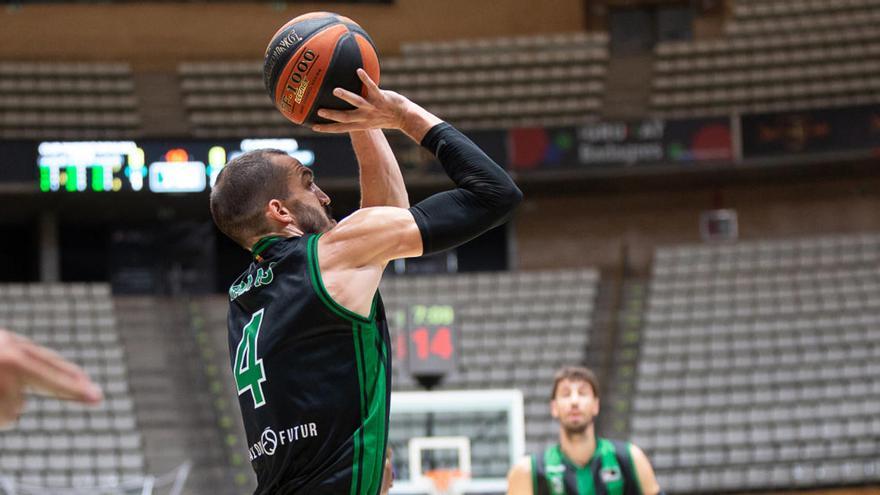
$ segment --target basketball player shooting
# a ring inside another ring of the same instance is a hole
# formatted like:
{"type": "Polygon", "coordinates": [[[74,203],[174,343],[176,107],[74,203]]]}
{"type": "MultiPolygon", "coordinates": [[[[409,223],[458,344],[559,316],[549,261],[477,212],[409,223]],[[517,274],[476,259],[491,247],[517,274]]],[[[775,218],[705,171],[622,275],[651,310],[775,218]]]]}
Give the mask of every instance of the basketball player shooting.
{"type": "Polygon", "coordinates": [[[581,367],[565,367],[557,372],[552,389],[550,405],[551,415],[559,421],[559,443],[549,447],[542,453],[524,458],[511,469],[508,475],[508,495],[662,495],[651,465],[645,454],[634,444],[597,437],[595,431],[595,418],[599,412],[599,394],[598,381],[591,370],[581,367]]]}
{"type": "Polygon", "coordinates": [[[326,211],[331,199],[315,184],[313,171],[281,151],[255,150],[235,158],[221,171],[210,199],[211,213],[219,229],[253,254],[253,261],[231,287],[228,321],[230,354],[259,494],[327,494],[376,495],[382,490],[389,420],[391,355],[387,322],[378,287],[388,261],[430,254],[456,247],[507,221],[522,198],[521,192],[502,168],[455,128],[399,94],[379,88],[362,69],[357,72],[366,89],[362,96],[337,88],[332,94],[354,106],[353,110],[320,110],[320,116],[333,122],[312,127],[318,132],[349,133],[360,165],[362,207],[337,224],[326,211]],[[380,129],[398,129],[434,154],[456,186],[410,207],[400,172],[380,129]]]}

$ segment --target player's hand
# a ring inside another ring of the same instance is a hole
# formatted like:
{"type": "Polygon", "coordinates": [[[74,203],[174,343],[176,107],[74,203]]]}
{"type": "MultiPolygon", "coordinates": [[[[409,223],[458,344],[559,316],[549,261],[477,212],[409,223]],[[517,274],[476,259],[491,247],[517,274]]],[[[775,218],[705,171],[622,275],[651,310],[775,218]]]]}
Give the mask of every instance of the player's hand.
{"type": "Polygon", "coordinates": [[[82,369],[66,360],[55,352],[36,344],[25,338],[0,328],[0,427],[16,420],[21,413],[26,392],[33,392],[67,400],[90,404],[98,404],[103,398],[100,388],[91,381],[82,369]]]}
{"type": "Polygon", "coordinates": [[[412,102],[396,92],[380,89],[363,69],[358,69],[357,74],[365,87],[365,96],[361,96],[341,88],[335,88],[332,94],[355,107],[353,110],[346,110],[318,109],[318,116],[337,122],[326,124],[315,124],[311,129],[318,132],[339,133],[371,129],[403,129],[407,112],[412,102]]]}

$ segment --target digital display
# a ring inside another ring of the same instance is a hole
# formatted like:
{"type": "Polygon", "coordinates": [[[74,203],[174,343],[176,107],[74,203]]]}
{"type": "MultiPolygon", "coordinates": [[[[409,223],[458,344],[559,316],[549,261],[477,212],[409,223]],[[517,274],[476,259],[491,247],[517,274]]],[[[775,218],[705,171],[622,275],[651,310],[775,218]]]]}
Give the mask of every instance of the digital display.
{"type": "Polygon", "coordinates": [[[198,192],[206,190],[207,186],[206,165],[201,162],[183,161],[179,162],[153,162],[149,168],[149,183],[150,191],[158,193],[175,193],[198,192]]]}
{"type": "Polygon", "coordinates": [[[227,162],[245,152],[265,148],[279,149],[299,160],[304,166],[313,166],[316,152],[302,146],[295,138],[281,139],[248,139],[218,143],[196,142],[171,143],[120,141],[45,142],[39,144],[37,159],[40,192],[86,192],[149,191],[155,193],[196,193],[208,190],[216,181],[218,175],[227,162]]]}
{"type": "Polygon", "coordinates": [[[399,346],[400,352],[399,357],[406,361],[409,372],[415,376],[443,376],[455,370],[457,359],[457,328],[455,324],[455,310],[453,306],[436,304],[432,305],[414,304],[409,306],[406,316],[405,330],[402,334],[406,340],[405,345],[399,346]]]}
{"type": "MultiPolygon", "coordinates": [[[[305,165],[314,168],[318,180],[331,178],[355,182],[358,177],[358,163],[348,135],[311,135],[274,139],[222,139],[146,139],[103,141],[0,141],[0,183],[12,183],[46,193],[80,193],[103,194],[108,192],[197,194],[211,188],[225,164],[242,153],[257,149],[272,148],[284,151],[305,165]],[[204,167],[205,187],[200,187],[201,180],[196,180],[198,164],[204,167]],[[180,170],[174,170],[175,164],[180,164],[180,170]],[[157,171],[150,173],[155,164],[157,171]]],[[[387,137],[404,178],[419,180],[427,179],[445,183],[447,176],[437,160],[430,152],[400,133],[388,133],[387,137]]],[[[498,131],[479,131],[468,135],[498,163],[506,163],[506,134],[498,131]]]]}
{"type": "Polygon", "coordinates": [[[139,170],[143,168],[143,151],[132,141],[117,141],[115,142],[42,142],[38,147],[38,162],[40,187],[41,191],[54,191],[65,190],[69,192],[82,192],[89,188],[94,191],[119,191],[122,187],[122,179],[118,176],[124,169],[127,174],[131,170],[139,170]]]}

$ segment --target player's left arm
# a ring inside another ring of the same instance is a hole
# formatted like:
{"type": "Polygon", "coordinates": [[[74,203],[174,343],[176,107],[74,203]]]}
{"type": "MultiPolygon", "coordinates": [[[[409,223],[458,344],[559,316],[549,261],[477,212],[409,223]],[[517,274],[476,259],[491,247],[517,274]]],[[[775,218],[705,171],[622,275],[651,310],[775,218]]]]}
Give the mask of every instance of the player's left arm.
{"type": "Polygon", "coordinates": [[[508,483],[508,488],[507,495],[533,495],[533,478],[531,457],[524,457],[519,461],[509,470],[507,479],[508,483]]]}
{"type": "Polygon", "coordinates": [[[661,491],[651,464],[644,452],[637,446],[631,443],[630,448],[630,452],[643,495],[663,495],[661,491]]]}
{"type": "Polygon", "coordinates": [[[381,129],[371,129],[360,131],[353,131],[349,133],[352,145],[358,161],[360,174],[361,208],[380,206],[389,206],[403,208],[408,208],[410,204],[404,181],[397,161],[385,136],[381,129]]]}

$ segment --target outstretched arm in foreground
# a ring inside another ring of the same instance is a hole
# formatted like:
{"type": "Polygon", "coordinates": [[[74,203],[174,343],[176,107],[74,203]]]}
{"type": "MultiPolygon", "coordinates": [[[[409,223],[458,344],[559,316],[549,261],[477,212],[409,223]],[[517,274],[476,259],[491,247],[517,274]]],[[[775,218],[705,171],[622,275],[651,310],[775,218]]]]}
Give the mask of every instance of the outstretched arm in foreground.
{"type": "Polygon", "coordinates": [[[30,391],[55,397],[61,399],[97,405],[102,399],[102,394],[99,388],[91,382],[83,370],[69,362],[53,351],[38,345],[23,337],[0,328],[0,426],[13,422],[19,417],[24,406],[25,392],[30,391]]]}

